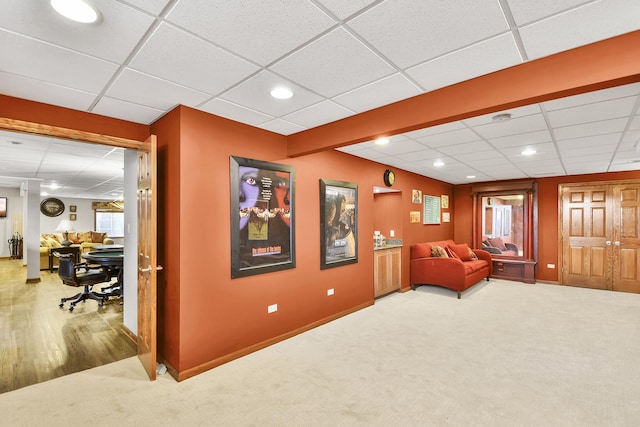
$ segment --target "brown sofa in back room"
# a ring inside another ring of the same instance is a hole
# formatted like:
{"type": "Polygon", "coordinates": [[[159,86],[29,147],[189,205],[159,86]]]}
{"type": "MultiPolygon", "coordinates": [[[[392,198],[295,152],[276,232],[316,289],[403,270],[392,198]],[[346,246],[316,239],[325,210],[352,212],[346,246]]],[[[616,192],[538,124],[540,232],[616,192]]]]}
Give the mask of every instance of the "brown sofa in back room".
{"type": "MultiPolygon", "coordinates": [[[[114,244],[113,239],[109,238],[106,234],[92,231],[86,232],[69,232],[69,240],[72,241],[72,246],[79,246],[81,254],[88,252],[96,246],[114,244]]],[[[40,270],[45,270],[49,268],[49,253],[51,247],[60,247],[64,237],[62,233],[51,233],[49,234],[42,234],[40,238],[40,270]]],[[[57,258],[53,256],[53,265],[57,267],[58,263],[57,258]]]]}
{"type": "Polygon", "coordinates": [[[487,282],[492,272],[492,262],[491,255],[483,250],[473,249],[473,255],[466,244],[457,244],[452,240],[446,240],[410,245],[410,283],[413,290],[420,285],[438,285],[456,291],[459,300],[462,292],[486,277],[487,282]]]}

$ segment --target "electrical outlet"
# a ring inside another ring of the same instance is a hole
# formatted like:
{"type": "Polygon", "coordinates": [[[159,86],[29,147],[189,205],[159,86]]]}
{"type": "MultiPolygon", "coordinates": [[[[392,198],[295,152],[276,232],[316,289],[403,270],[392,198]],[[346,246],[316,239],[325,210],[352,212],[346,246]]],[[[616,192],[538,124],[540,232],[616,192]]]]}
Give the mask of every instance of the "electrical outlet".
{"type": "Polygon", "coordinates": [[[547,264],[547,268],[551,269],[555,269],[556,265],[555,267],[555,264],[547,264]]]}
{"type": "Polygon", "coordinates": [[[277,311],[278,310],[278,306],[277,304],[273,304],[268,306],[268,313],[273,313],[277,311]]]}
{"type": "Polygon", "coordinates": [[[332,288],[327,290],[327,295],[329,296],[334,295],[334,289],[332,288]]]}

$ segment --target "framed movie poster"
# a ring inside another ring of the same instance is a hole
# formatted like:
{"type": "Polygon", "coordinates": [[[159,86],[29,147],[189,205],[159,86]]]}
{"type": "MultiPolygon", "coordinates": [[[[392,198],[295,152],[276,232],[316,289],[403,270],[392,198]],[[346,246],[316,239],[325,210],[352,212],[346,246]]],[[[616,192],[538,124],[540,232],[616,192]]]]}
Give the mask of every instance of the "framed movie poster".
{"type": "Polygon", "coordinates": [[[358,250],[357,245],[357,184],[339,181],[320,179],[320,216],[321,220],[320,237],[321,256],[320,268],[325,269],[349,264],[357,263],[358,250]]]}
{"type": "Polygon", "coordinates": [[[231,230],[231,277],[236,278],[293,268],[295,267],[294,205],[295,169],[291,166],[232,156],[230,160],[231,230]]]}

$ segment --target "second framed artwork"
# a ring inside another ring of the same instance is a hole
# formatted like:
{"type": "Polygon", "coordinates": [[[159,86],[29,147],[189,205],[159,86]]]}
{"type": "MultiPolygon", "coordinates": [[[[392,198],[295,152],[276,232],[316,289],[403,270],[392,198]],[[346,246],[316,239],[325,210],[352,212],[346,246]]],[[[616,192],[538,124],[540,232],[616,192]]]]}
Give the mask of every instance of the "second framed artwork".
{"type": "Polygon", "coordinates": [[[320,263],[320,269],[326,269],[358,262],[357,231],[357,203],[358,197],[357,184],[332,180],[320,179],[320,216],[321,220],[320,237],[321,256],[320,263]]]}

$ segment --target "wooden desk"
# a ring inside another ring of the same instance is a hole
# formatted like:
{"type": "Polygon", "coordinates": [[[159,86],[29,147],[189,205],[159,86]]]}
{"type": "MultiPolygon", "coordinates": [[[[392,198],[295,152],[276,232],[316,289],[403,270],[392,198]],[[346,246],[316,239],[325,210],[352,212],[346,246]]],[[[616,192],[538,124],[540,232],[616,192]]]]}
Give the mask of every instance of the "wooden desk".
{"type": "Polygon", "coordinates": [[[54,254],[66,254],[70,253],[74,255],[74,263],[80,263],[80,246],[62,246],[60,247],[51,247],[49,251],[49,255],[48,259],[49,265],[49,271],[53,273],[53,260],[54,254]]]}

